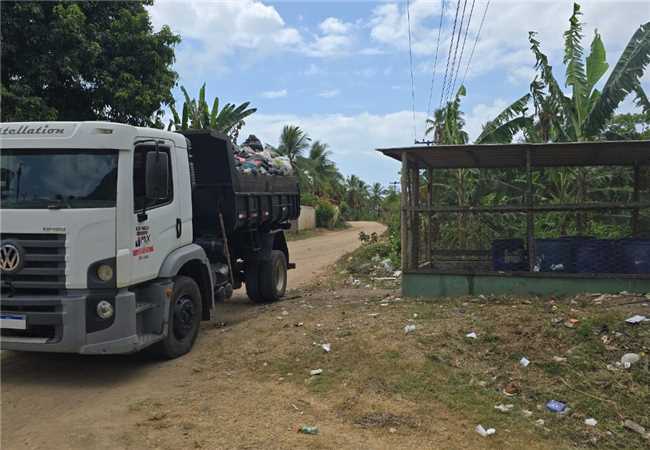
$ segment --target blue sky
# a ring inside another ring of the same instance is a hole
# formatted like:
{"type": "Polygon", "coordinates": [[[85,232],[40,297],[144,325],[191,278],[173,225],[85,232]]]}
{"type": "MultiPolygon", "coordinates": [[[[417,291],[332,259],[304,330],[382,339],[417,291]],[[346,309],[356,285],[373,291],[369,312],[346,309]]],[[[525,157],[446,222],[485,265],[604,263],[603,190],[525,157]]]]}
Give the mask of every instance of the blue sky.
{"type": "MultiPolygon", "coordinates": [[[[158,1],[149,8],[155,28],[167,24],[184,39],[177,48],[175,69],[179,74],[179,82],[193,94],[206,81],[209,101],[218,95],[222,102],[250,102],[259,109],[248,121],[242,135],[255,134],[266,142],[276,146],[283,124],[298,124],[314,139],[329,143],[334,160],[345,175],[356,174],[368,182],[388,183],[397,180],[398,164],[374,152],[377,147],[404,146],[413,144],[415,122],[416,137],[422,139],[434,64],[442,0],[410,0],[416,118],[413,122],[406,1],[269,1],[247,0],[225,1],[158,1]]],[[[556,71],[556,77],[563,80],[562,51],[562,33],[567,28],[572,9],[572,1],[492,0],[465,83],[468,93],[462,104],[470,137],[477,137],[482,125],[515,99],[526,93],[534,72],[534,60],[527,41],[528,31],[535,30],[556,71]]],[[[639,24],[650,21],[650,1],[581,1],[584,24],[584,45],[587,50],[596,28],[602,34],[611,68],[639,24]]],[[[456,0],[446,0],[438,59],[434,80],[432,109],[439,105],[456,6],[456,0]]],[[[462,81],[487,0],[467,0],[465,25],[473,3],[474,9],[456,86],[462,81]]],[[[623,112],[635,111],[631,96],[619,107],[623,112]]],[[[647,70],[643,80],[644,88],[650,93],[650,75],[647,70]]],[[[177,90],[175,95],[180,104],[182,94],[177,90]]],[[[461,13],[466,0],[459,0],[461,13]]]]}

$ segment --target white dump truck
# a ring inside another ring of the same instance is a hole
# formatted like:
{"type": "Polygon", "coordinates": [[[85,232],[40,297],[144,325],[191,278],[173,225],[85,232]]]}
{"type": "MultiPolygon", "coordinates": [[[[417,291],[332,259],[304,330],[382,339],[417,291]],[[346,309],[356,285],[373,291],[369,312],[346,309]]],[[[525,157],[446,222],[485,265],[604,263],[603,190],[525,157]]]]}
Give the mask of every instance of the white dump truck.
{"type": "Polygon", "coordinates": [[[290,263],[284,232],[300,213],[298,181],[292,176],[244,175],[235,170],[232,144],[225,135],[204,129],[179,133],[106,122],[0,123],[1,195],[0,226],[0,265],[1,275],[0,321],[2,349],[29,351],[72,352],[88,354],[132,353],[148,347],[166,357],[177,357],[192,349],[201,321],[213,318],[215,305],[245,283],[248,296],[255,302],[275,301],[284,295],[290,263]]]}

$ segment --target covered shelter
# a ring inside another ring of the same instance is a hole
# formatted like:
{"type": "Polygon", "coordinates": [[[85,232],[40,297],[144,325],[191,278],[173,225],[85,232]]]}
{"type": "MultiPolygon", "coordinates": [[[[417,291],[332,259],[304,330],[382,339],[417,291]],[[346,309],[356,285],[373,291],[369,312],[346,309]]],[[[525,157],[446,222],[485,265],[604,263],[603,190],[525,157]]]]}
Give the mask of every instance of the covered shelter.
{"type": "Polygon", "coordinates": [[[435,296],[514,293],[523,294],[569,294],[581,292],[650,292],[650,141],[598,141],[594,142],[533,144],[443,145],[377,149],[382,154],[401,162],[401,253],[403,277],[402,289],[405,296],[435,296]]]}

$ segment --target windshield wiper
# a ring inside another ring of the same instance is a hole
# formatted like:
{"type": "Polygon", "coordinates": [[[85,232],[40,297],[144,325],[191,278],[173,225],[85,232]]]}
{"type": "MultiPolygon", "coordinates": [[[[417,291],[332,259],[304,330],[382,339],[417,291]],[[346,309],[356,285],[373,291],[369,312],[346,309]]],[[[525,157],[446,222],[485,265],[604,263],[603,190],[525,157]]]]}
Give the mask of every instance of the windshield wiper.
{"type": "Polygon", "coordinates": [[[47,208],[53,210],[65,208],[70,208],[72,207],[69,202],[65,201],[65,199],[63,198],[57,198],[57,203],[52,203],[48,204],[47,208]]]}

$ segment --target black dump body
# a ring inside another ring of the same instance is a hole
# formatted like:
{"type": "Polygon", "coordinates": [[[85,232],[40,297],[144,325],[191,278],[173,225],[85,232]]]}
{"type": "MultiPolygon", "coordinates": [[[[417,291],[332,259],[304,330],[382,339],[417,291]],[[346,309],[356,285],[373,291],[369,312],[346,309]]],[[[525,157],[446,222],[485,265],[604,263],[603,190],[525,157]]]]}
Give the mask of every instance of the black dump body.
{"type": "Polygon", "coordinates": [[[228,137],[218,132],[207,130],[189,130],[181,132],[189,141],[191,145],[188,150],[192,177],[193,226],[195,237],[220,235],[219,212],[223,215],[225,231],[228,236],[241,231],[256,231],[265,232],[280,228],[290,220],[296,219],[300,212],[299,187],[297,177],[289,176],[257,175],[243,175],[236,170],[233,157],[233,146],[228,137]]]}

